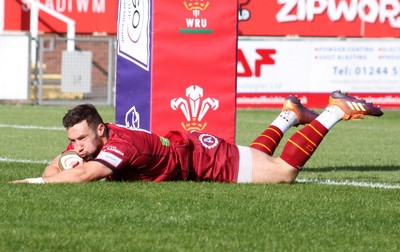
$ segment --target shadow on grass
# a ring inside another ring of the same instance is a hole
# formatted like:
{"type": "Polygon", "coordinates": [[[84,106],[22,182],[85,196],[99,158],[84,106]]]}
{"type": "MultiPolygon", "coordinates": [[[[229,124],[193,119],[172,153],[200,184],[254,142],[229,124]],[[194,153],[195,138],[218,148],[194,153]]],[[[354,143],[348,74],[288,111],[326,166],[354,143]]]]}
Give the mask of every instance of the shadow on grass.
{"type": "Polygon", "coordinates": [[[302,171],[305,172],[311,172],[316,173],[314,172],[319,172],[323,173],[324,172],[343,171],[400,171],[400,166],[345,166],[341,167],[335,167],[315,168],[307,168],[307,167],[302,171]]]}

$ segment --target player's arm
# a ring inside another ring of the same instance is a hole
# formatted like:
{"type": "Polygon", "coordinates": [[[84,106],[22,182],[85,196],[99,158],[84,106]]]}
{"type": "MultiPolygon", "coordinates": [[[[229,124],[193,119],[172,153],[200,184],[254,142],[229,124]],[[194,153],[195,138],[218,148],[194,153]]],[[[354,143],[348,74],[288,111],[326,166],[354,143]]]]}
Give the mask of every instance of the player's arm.
{"type": "Polygon", "coordinates": [[[106,166],[96,161],[90,161],[78,166],[78,167],[72,169],[64,170],[51,176],[43,178],[45,183],[74,183],[94,181],[99,180],[108,176],[112,174],[112,170],[106,166]]]}
{"type": "Polygon", "coordinates": [[[42,176],[45,177],[53,175],[61,171],[58,164],[61,154],[57,156],[56,156],[46,168],[45,168],[42,176]]]}
{"type": "Polygon", "coordinates": [[[89,161],[73,169],[64,170],[60,172],[54,174],[50,176],[45,177],[28,179],[13,181],[13,183],[76,183],[94,181],[99,180],[108,176],[112,174],[112,170],[106,166],[96,161],[89,161]]]}

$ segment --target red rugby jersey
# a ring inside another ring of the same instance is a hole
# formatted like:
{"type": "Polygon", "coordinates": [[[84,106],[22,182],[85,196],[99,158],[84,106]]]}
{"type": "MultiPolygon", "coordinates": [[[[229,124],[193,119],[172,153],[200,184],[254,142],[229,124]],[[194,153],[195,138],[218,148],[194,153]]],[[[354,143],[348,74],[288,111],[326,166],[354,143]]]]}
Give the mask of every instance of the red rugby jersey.
{"type": "Polygon", "coordinates": [[[237,146],[228,143],[222,139],[211,135],[199,132],[183,133],[175,131],[171,131],[166,137],[161,137],[153,133],[139,129],[129,129],[123,126],[107,123],[108,133],[108,140],[94,160],[103,164],[113,170],[113,174],[110,177],[111,180],[123,181],[152,181],[156,182],[178,180],[212,181],[227,182],[236,182],[238,173],[239,155],[237,146]]]}

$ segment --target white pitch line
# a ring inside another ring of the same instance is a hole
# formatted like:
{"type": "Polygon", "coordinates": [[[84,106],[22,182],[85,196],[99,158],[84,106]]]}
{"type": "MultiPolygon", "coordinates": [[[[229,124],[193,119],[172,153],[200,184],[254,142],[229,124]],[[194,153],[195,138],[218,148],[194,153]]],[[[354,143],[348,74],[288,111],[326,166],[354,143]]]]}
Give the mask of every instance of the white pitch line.
{"type": "MultiPolygon", "coordinates": [[[[364,187],[372,188],[391,189],[400,189],[400,185],[390,185],[382,183],[376,183],[360,181],[351,181],[347,180],[343,181],[336,181],[328,179],[329,180],[311,179],[304,178],[300,179],[297,179],[296,182],[301,183],[311,183],[329,185],[341,185],[345,186],[364,187]]],[[[6,157],[0,157],[0,162],[17,163],[23,163],[44,164],[48,164],[51,162],[48,160],[40,160],[18,159],[14,159],[6,157]]]]}
{"type": "Polygon", "coordinates": [[[0,157],[0,162],[17,163],[24,163],[41,164],[48,164],[51,162],[48,160],[37,160],[21,159],[14,159],[6,157],[0,157]]]}
{"type": "Polygon", "coordinates": [[[0,128],[9,128],[22,129],[45,130],[56,130],[58,131],[65,130],[64,128],[60,127],[48,127],[42,126],[24,125],[14,125],[4,124],[0,124],[0,128]]]}
{"type": "Polygon", "coordinates": [[[305,179],[297,179],[296,182],[303,183],[313,183],[317,184],[334,185],[342,185],[346,186],[363,187],[373,188],[392,189],[400,189],[400,185],[390,185],[382,183],[376,183],[360,181],[352,181],[348,180],[342,181],[336,181],[328,179],[328,180],[313,179],[309,179],[303,178],[305,179]]]}

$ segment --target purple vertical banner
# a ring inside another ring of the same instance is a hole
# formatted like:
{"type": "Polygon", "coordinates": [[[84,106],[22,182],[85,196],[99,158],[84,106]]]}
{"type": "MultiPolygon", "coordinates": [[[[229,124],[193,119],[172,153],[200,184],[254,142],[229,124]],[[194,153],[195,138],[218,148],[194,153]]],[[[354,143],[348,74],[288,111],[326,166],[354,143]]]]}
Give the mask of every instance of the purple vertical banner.
{"type": "Polygon", "coordinates": [[[151,0],[119,0],[118,11],[117,44],[116,83],[116,123],[136,128],[140,128],[150,130],[150,117],[151,87],[151,27],[151,0]]]}

